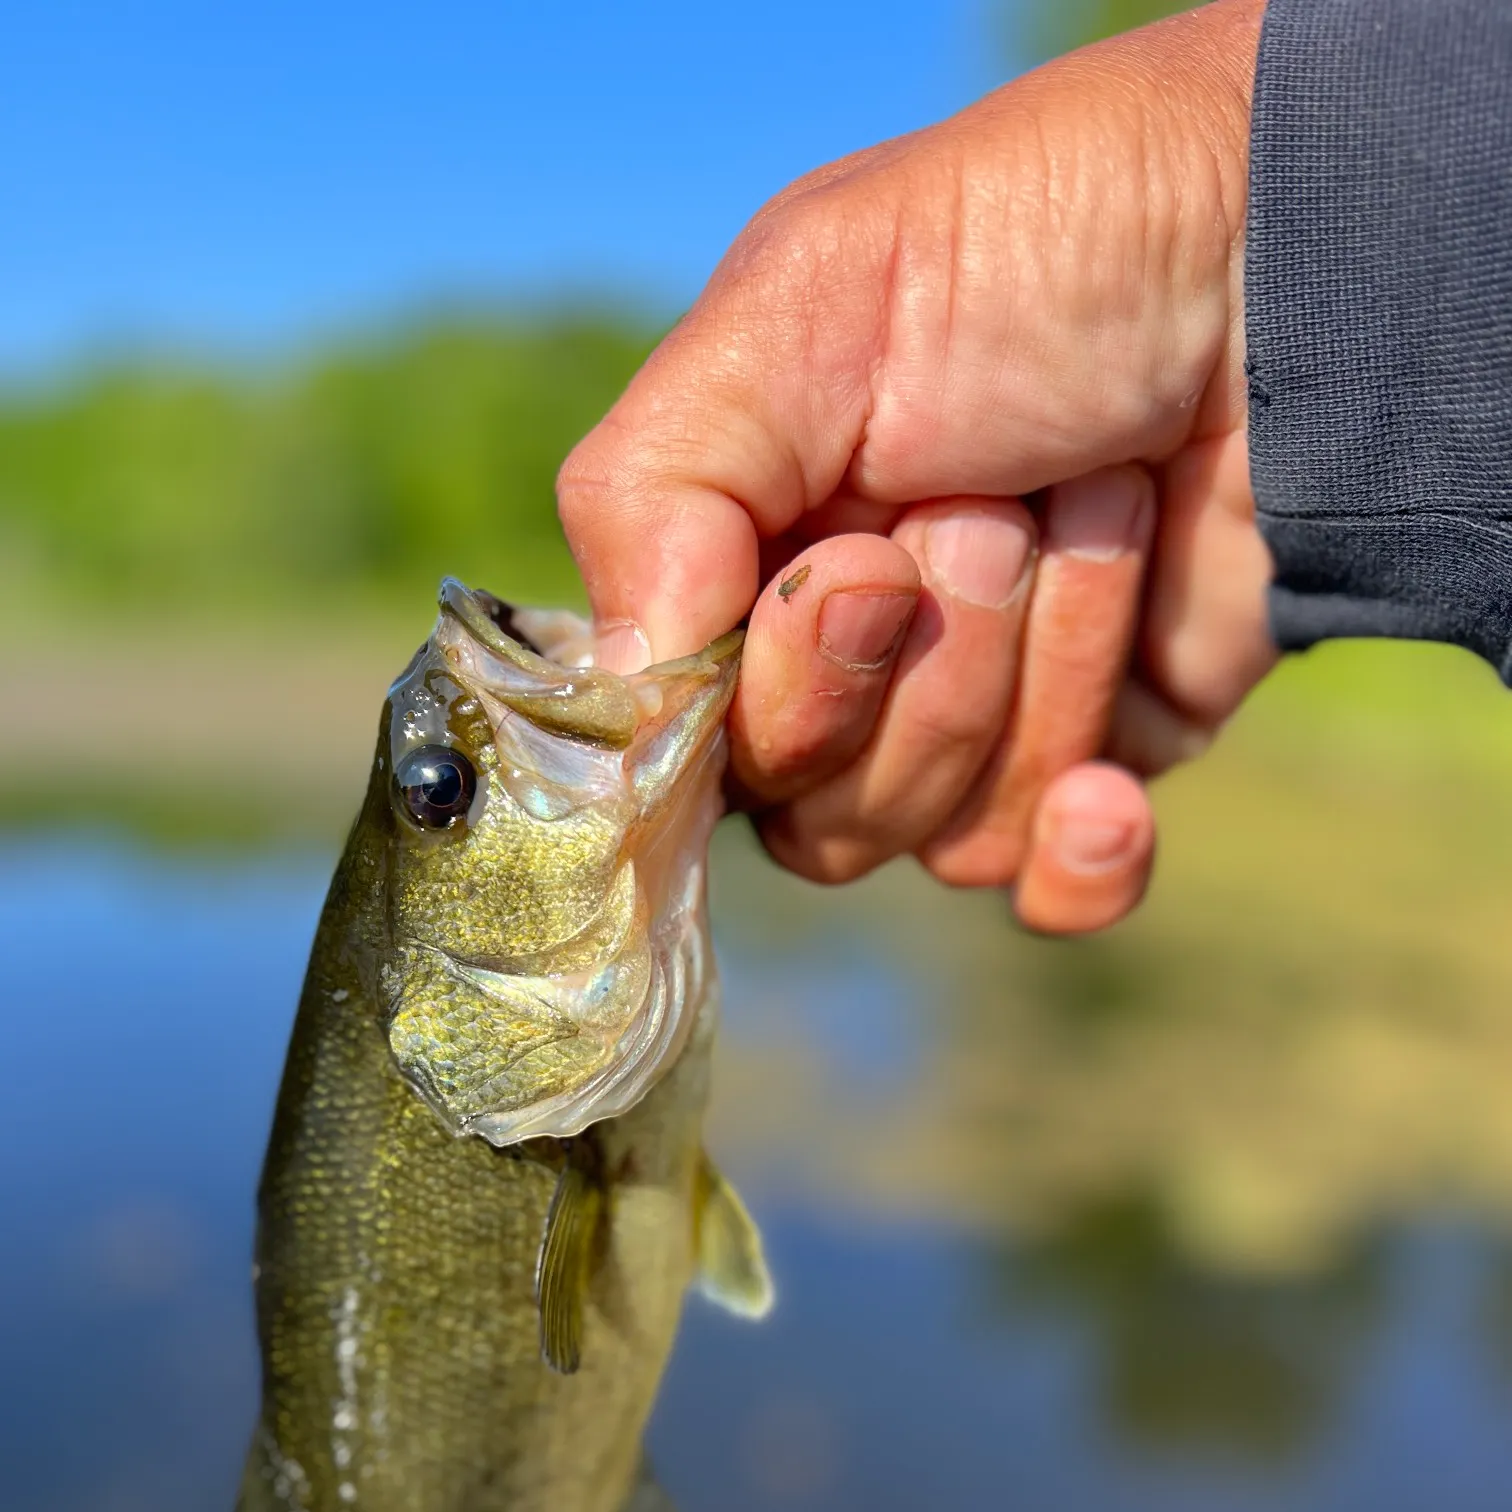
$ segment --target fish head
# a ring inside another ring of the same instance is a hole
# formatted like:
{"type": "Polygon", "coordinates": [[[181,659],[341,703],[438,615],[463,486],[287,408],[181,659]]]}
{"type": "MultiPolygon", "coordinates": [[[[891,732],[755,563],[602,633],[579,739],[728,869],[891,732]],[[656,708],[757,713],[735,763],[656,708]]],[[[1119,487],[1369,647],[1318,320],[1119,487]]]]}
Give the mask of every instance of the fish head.
{"type": "Polygon", "coordinates": [[[733,692],[742,636],[734,631],[696,655],[623,677],[592,665],[592,633],[576,616],[518,610],[447,579],[434,632],[389,692],[370,799],[388,830],[382,891],[387,917],[377,988],[396,1067],[455,1134],[478,1134],[499,1146],[538,1136],[564,1138],[631,1107],[677,1058],[701,1009],[712,977],[704,894],[708,838],[721,809],[722,722],[733,692]]]}

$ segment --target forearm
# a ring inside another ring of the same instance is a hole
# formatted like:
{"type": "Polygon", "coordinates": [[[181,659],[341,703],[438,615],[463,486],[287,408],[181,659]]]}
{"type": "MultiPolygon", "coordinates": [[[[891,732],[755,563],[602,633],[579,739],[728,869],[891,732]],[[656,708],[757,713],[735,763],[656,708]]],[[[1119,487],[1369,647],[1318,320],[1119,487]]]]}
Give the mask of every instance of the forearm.
{"type": "Polygon", "coordinates": [[[1484,655],[1512,682],[1512,0],[1271,0],[1262,41],[1254,102],[1246,290],[1251,469],[1261,528],[1277,564],[1271,616],[1278,643],[1291,650],[1331,636],[1384,635],[1452,641],[1484,655]]]}

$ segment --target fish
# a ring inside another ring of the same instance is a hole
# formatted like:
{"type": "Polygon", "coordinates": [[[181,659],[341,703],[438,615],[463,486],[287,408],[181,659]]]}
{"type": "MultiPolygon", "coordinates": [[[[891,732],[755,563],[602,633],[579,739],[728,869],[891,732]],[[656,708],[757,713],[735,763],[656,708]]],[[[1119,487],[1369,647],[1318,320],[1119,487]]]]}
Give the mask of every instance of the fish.
{"type": "Polygon", "coordinates": [[[591,629],[573,614],[520,609],[447,578],[434,631],[387,692],[367,791],[323,905],[296,1014],[259,1189],[254,1275],[263,1393],[237,1503],[240,1512],[640,1512],[667,1506],[643,1456],[642,1437],[690,1287],[742,1317],[764,1317],[774,1293],[757,1226],[702,1144],[719,1000],[706,903],[707,846],[721,807],[725,717],[739,668],[739,630],[691,656],[624,677],[594,666],[591,629]]]}

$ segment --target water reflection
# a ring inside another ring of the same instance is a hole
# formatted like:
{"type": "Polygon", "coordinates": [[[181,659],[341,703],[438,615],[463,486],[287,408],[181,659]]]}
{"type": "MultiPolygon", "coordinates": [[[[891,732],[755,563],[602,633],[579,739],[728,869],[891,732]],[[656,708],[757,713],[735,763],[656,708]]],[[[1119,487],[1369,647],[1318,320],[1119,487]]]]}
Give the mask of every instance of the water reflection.
{"type": "Polygon", "coordinates": [[[1038,1243],[999,1244],[982,1252],[990,1301],[1009,1320],[1057,1313],[1087,1330],[1096,1348],[1099,1404],[1112,1428],[1126,1441],[1168,1454],[1221,1452],[1260,1462],[1290,1459],[1313,1449],[1330,1434],[1369,1361],[1369,1347],[1386,1301],[1385,1247],[1379,1240],[1359,1243],[1322,1271],[1281,1284],[1217,1274],[1196,1266],[1182,1253],[1155,1203],[1146,1195],[1128,1194],[1083,1211],[1038,1243]]]}
{"type": "MultiPolygon", "coordinates": [[[[1455,922],[1420,920],[1363,950],[1319,951],[1318,934],[1168,873],[1166,898],[1139,927],[1089,947],[1028,940],[1007,928],[999,900],[950,897],[898,873],[834,896],[776,880],[734,830],[720,839],[716,906],[729,991],[712,1141],[765,1227],[782,1302],[771,1324],[752,1330],[693,1302],[651,1433],[657,1468],[684,1512],[965,1507],[1083,1508],[1487,1509],[1504,1505],[1512,1479],[1512,1253],[1502,1225],[1512,1194],[1500,963],[1452,947],[1455,922]]],[[[6,1041],[14,1068],[0,1112],[7,1148],[0,1233],[0,1485],[23,1512],[196,1512],[230,1505],[256,1386],[247,1279],[253,1186],[293,1004],[329,862],[325,855],[172,856],[63,838],[0,848],[0,946],[10,967],[6,1041]]]]}

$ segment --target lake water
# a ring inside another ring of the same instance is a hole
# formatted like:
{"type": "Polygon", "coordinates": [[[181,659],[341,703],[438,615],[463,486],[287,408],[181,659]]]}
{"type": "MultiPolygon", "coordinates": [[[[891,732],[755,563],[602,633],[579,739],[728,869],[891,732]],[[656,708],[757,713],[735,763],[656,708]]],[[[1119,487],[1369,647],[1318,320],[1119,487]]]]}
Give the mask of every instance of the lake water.
{"type": "MultiPolygon", "coordinates": [[[[1309,979],[1261,992],[1241,969],[1193,989],[1230,1035],[1220,1046],[1180,1019],[1170,941],[1061,951],[1016,939],[988,906],[889,882],[840,900],[776,882],[729,844],[716,898],[729,1008],[713,1140],[765,1228],[781,1301],[768,1324],[743,1326],[693,1300],[650,1435],[659,1474],[684,1512],[928,1509],[1468,1512],[1512,1506],[1512,1251],[1488,1202],[1339,1153],[1366,1113],[1331,1124],[1328,1089],[1308,1102],[1283,1067],[1247,1098],[1253,1067],[1281,1041],[1309,979]],[[1242,978],[1257,997],[1226,1016],[1214,983],[1242,978]]],[[[0,845],[0,919],[8,1067],[0,1108],[0,1506],[23,1512],[229,1512],[256,1393],[248,1272],[253,1192],[283,1049],[330,857],[158,853],[92,838],[28,838],[0,845]]],[[[1424,1140],[1408,1096],[1398,1117],[1404,1143],[1424,1140]]]]}

